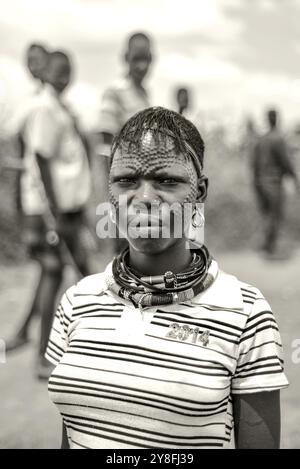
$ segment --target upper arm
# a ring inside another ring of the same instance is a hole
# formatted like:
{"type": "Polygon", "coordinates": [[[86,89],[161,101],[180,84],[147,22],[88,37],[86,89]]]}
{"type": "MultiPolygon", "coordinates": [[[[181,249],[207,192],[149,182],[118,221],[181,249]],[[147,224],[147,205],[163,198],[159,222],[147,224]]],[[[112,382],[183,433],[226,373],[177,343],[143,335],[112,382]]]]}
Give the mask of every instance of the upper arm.
{"type": "Polygon", "coordinates": [[[271,392],[264,392],[248,394],[233,395],[233,414],[234,422],[236,447],[239,449],[278,449],[280,446],[280,391],[273,391],[271,392]]]}
{"type": "Polygon", "coordinates": [[[64,422],[63,421],[62,428],[62,436],[61,449],[70,449],[68,438],[66,426],[64,422]]]}
{"type": "Polygon", "coordinates": [[[258,289],[247,285],[248,296],[253,298],[253,303],[248,306],[250,310],[240,338],[237,354],[237,364],[232,378],[231,389],[233,401],[233,411],[236,436],[236,441],[238,448],[274,448],[279,447],[280,435],[280,389],[288,387],[288,381],[285,375],[281,339],[277,323],[269,304],[258,289]]]}

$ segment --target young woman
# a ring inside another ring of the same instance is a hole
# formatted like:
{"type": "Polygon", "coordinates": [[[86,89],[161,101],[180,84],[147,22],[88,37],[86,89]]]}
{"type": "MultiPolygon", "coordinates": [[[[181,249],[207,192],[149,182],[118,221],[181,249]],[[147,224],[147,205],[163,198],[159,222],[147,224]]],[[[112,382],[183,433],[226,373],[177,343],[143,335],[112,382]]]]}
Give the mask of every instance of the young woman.
{"type": "Polygon", "coordinates": [[[85,278],[66,292],[57,313],[48,347],[47,358],[57,365],[49,381],[49,391],[63,418],[64,437],[62,447],[81,448],[222,448],[228,446],[234,426],[237,448],[279,448],[280,416],[279,390],[288,385],[283,369],[282,349],[277,325],[269,305],[259,290],[221,271],[205,246],[194,249],[188,249],[187,236],[191,223],[194,227],[203,224],[199,206],[206,200],[207,180],[203,172],[204,145],[199,133],[192,123],[176,113],[162,108],[149,108],[137,114],[127,122],[113,144],[110,177],[110,194],[113,214],[120,232],[126,234],[130,246],[101,273],[85,278]]]}

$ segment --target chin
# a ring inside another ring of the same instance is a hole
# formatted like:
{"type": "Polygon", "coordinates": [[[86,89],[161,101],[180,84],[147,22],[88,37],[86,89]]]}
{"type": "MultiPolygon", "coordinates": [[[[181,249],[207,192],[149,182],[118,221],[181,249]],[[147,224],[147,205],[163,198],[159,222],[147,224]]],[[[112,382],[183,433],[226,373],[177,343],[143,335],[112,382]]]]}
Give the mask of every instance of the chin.
{"type": "Polygon", "coordinates": [[[30,70],[30,73],[34,79],[40,79],[40,77],[39,73],[34,70],[30,70]]]}
{"type": "Polygon", "coordinates": [[[175,244],[176,240],[171,239],[157,238],[156,239],[152,238],[142,238],[130,239],[129,237],[128,241],[130,245],[135,251],[148,255],[157,255],[164,252],[169,248],[175,244]]]}

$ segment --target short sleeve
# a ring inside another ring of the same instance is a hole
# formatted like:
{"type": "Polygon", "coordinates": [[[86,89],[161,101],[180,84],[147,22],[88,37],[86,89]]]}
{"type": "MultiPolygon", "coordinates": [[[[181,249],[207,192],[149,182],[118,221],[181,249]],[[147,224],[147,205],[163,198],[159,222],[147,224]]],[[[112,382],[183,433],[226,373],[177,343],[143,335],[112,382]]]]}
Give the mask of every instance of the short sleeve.
{"type": "Polygon", "coordinates": [[[114,135],[118,133],[122,125],[121,118],[122,112],[122,108],[120,103],[120,99],[116,91],[112,89],[109,89],[104,92],[102,99],[100,114],[100,132],[105,132],[114,135]]]}
{"type": "Polygon", "coordinates": [[[242,394],[278,390],[288,386],[288,381],[284,373],[283,350],[278,326],[270,306],[259,290],[257,290],[257,295],[241,336],[238,349],[237,366],[232,381],[232,394],[242,394]]]}
{"type": "Polygon", "coordinates": [[[66,351],[68,347],[68,330],[72,319],[73,303],[72,305],[73,291],[73,287],[71,287],[63,296],[59,306],[56,312],[52,326],[45,356],[49,361],[55,365],[59,365],[58,364],[66,351]]]}
{"type": "Polygon", "coordinates": [[[56,118],[52,109],[47,107],[41,107],[36,109],[30,120],[28,131],[28,143],[31,149],[34,153],[38,153],[42,156],[48,159],[53,157],[57,154],[58,142],[60,141],[61,131],[61,126],[56,118]]]}

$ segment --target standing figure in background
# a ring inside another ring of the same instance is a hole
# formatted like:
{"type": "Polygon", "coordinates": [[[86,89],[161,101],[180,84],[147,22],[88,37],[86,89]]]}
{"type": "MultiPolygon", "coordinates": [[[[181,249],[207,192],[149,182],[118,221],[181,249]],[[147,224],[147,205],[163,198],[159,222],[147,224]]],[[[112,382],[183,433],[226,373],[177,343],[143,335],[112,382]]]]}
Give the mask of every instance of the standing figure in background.
{"type": "MultiPolygon", "coordinates": [[[[37,374],[38,378],[48,378],[50,371],[50,367],[44,356],[52,322],[57,294],[62,284],[64,267],[71,259],[82,277],[90,273],[86,252],[81,242],[81,233],[85,225],[85,209],[90,193],[90,172],[85,142],[71,113],[62,100],[62,95],[71,78],[71,65],[69,57],[60,50],[49,54],[46,75],[46,83],[33,110],[28,119],[24,135],[25,149],[24,163],[26,167],[21,179],[22,203],[25,216],[24,221],[27,242],[33,258],[39,262],[41,270],[40,280],[35,293],[35,303],[39,305],[41,316],[41,334],[37,374]]],[[[28,341],[28,329],[23,336],[23,343],[28,341]]]]}
{"type": "MultiPolygon", "coordinates": [[[[29,116],[31,111],[35,104],[35,102],[43,88],[45,80],[45,72],[48,60],[49,52],[42,44],[34,43],[27,48],[26,55],[26,64],[29,72],[35,83],[35,88],[33,93],[30,97],[18,110],[15,117],[14,129],[14,135],[15,135],[17,151],[19,160],[23,161],[25,152],[24,137],[23,135],[25,130],[27,119],[29,116]]],[[[18,214],[21,215],[22,211],[21,192],[20,183],[21,185],[21,172],[17,178],[16,201],[16,205],[18,214]]]]}
{"type": "Polygon", "coordinates": [[[110,153],[110,147],[114,137],[120,130],[126,121],[137,112],[149,106],[148,94],[143,86],[143,82],[147,74],[152,61],[151,40],[145,33],[137,32],[129,37],[124,57],[127,67],[127,71],[126,76],[118,80],[105,90],[102,101],[100,117],[100,132],[104,145],[109,147],[103,150],[102,154],[109,157],[110,153]]]}
{"type": "Polygon", "coordinates": [[[190,101],[188,88],[180,88],[176,91],[177,111],[178,113],[182,115],[189,109],[190,101]]]}
{"type": "MultiPolygon", "coordinates": [[[[32,111],[38,100],[44,86],[46,69],[49,57],[49,53],[43,45],[35,43],[27,47],[26,58],[26,64],[31,76],[36,84],[35,89],[29,100],[26,100],[18,110],[14,119],[13,131],[17,156],[21,164],[17,175],[16,188],[16,200],[15,200],[18,218],[22,225],[23,216],[27,214],[23,211],[22,196],[21,181],[23,177],[22,172],[24,169],[23,164],[27,165],[25,160],[26,152],[25,142],[26,136],[26,128],[32,111]]],[[[6,342],[6,349],[8,353],[28,342],[29,328],[32,320],[39,311],[38,296],[35,296],[31,304],[25,319],[17,331],[13,338],[6,342]]]]}
{"type": "MultiPolygon", "coordinates": [[[[100,141],[99,150],[100,156],[105,158],[103,183],[107,184],[110,164],[110,148],[115,135],[118,133],[127,120],[137,112],[149,107],[149,103],[148,94],[143,85],[146,76],[152,61],[152,52],[151,39],[145,34],[140,32],[131,35],[128,40],[124,57],[127,68],[126,76],[118,80],[105,90],[102,100],[100,116],[100,141]]],[[[117,254],[124,245],[124,240],[117,238],[114,244],[114,249],[117,254]]],[[[105,189],[105,198],[108,199],[108,186],[106,185],[105,189]]]]}
{"type": "Polygon", "coordinates": [[[240,152],[243,158],[248,161],[251,168],[253,166],[253,162],[254,150],[259,138],[259,134],[256,128],[255,121],[251,118],[247,118],[245,125],[245,129],[240,146],[240,152]]]}
{"type": "Polygon", "coordinates": [[[283,181],[285,177],[289,177],[293,179],[296,186],[298,186],[297,176],[289,156],[286,143],[284,138],[277,127],[278,115],[274,109],[267,111],[267,119],[269,127],[268,131],[264,136],[260,137],[254,149],[253,164],[253,174],[254,186],[259,207],[265,227],[264,232],[264,241],[262,249],[269,254],[274,254],[277,248],[279,233],[284,217],[285,206],[284,201],[283,181]]]}

